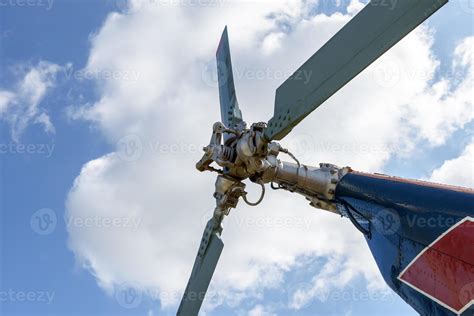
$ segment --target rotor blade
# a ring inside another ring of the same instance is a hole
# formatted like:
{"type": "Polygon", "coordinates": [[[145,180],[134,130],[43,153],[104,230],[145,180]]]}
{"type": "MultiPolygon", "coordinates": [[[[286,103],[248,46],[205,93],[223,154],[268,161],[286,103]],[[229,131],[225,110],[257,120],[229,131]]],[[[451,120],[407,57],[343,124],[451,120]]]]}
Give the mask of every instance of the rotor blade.
{"type": "Polygon", "coordinates": [[[445,4],[449,0],[415,0],[395,1],[389,6],[377,0],[373,0],[350,21],[288,79],[277,89],[274,110],[274,116],[269,121],[265,135],[268,140],[280,140],[290,132],[292,128],[363,70],[425,20],[445,4]],[[307,76],[311,76],[309,82],[305,82],[307,76]]]}
{"type": "Polygon", "coordinates": [[[214,228],[214,220],[210,219],[205,228],[197,256],[193,268],[190,278],[177,313],[177,316],[197,316],[203,301],[211,280],[221,254],[223,249],[224,245],[214,228]]]}
{"type": "Polygon", "coordinates": [[[227,128],[236,129],[243,120],[241,112],[237,101],[235,89],[229,43],[227,28],[225,26],[216,55],[217,62],[218,80],[222,122],[227,128]]]}

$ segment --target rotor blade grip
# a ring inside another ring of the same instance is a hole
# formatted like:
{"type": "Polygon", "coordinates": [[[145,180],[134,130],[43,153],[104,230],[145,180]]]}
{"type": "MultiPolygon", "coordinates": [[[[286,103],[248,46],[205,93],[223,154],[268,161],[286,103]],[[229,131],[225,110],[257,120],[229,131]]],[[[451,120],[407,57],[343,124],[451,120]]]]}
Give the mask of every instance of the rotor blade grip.
{"type": "Polygon", "coordinates": [[[446,3],[449,0],[411,0],[407,1],[397,1],[391,6],[383,5],[381,1],[372,1],[348,23],[277,89],[275,101],[274,116],[269,120],[265,135],[268,140],[280,140],[290,132],[292,128],[346,84],[393,46],[446,3]]]}

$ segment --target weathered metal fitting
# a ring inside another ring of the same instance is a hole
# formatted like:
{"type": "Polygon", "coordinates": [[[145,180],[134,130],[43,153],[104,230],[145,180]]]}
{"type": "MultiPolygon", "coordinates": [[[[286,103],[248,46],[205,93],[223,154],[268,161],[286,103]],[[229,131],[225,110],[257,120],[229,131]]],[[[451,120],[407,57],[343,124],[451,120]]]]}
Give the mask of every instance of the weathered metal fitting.
{"type": "Polygon", "coordinates": [[[251,127],[252,130],[257,130],[263,132],[267,126],[267,123],[263,122],[258,122],[251,125],[251,127]]]}
{"type": "Polygon", "coordinates": [[[215,192],[219,194],[224,195],[228,193],[235,185],[239,183],[239,182],[231,178],[229,178],[225,176],[218,176],[216,180],[215,187],[215,192]]]}
{"type": "Polygon", "coordinates": [[[216,178],[214,198],[216,199],[216,207],[214,213],[214,218],[216,222],[220,225],[223,219],[223,217],[228,215],[231,209],[236,207],[238,203],[239,198],[245,193],[245,184],[237,180],[221,175],[216,178]]]}
{"type": "Polygon", "coordinates": [[[215,123],[214,123],[213,127],[213,131],[219,133],[223,133],[225,131],[225,127],[221,122],[217,122],[215,123]]]}
{"type": "Polygon", "coordinates": [[[256,147],[253,141],[252,133],[248,132],[246,132],[239,141],[237,145],[237,153],[240,159],[245,161],[246,160],[254,156],[256,152],[256,147]]]}
{"type": "Polygon", "coordinates": [[[312,196],[307,198],[310,202],[310,206],[320,209],[326,210],[329,211],[333,213],[339,214],[339,212],[336,204],[322,199],[320,199],[314,196],[312,196]]]}
{"type": "MultiPolygon", "coordinates": [[[[273,172],[274,177],[272,181],[280,184],[286,190],[299,193],[307,197],[311,202],[312,206],[337,213],[335,201],[335,196],[336,188],[341,178],[352,170],[348,167],[344,168],[340,168],[334,165],[325,163],[320,164],[320,168],[316,168],[297,164],[278,161],[278,165],[273,172]]],[[[268,175],[272,175],[269,171],[268,175]]],[[[266,179],[271,177],[267,176],[266,179]]]]}

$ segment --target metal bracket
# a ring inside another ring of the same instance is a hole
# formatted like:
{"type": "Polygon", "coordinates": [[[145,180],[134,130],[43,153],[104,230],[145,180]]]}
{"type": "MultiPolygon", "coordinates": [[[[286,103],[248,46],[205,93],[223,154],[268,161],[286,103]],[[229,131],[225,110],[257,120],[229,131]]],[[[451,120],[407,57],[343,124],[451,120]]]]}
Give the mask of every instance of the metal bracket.
{"type": "Polygon", "coordinates": [[[245,192],[245,184],[237,180],[221,175],[219,175],[216,180],[214,197],[216,200],[216,205],[213,216],[214,222],[214,230],[221,232],[222,230],[221,224],[223,220],[224,216],[227,216],[232,208],[236,208],[239,199],[245,192]]]}
{"type": "Polygon", "coordinates": [[[232,167],[232,161],[235,156],[235,149],[225,144],[222,144],[223,134],[233,134],[240,137],[240,132],[236,130],[227,129],[222,123],[218,122],[213,125],[213,130],[210,141],[209,145],[203,148],[204,154],[203,156],[196,165],[196,167],[200,172],[207,171],[211,171],[223,174],[224,172],[223,170],[217,169],[211,166],[212,163],[215,162],[220,166],[224,168],[228,167],[232,167]]]}

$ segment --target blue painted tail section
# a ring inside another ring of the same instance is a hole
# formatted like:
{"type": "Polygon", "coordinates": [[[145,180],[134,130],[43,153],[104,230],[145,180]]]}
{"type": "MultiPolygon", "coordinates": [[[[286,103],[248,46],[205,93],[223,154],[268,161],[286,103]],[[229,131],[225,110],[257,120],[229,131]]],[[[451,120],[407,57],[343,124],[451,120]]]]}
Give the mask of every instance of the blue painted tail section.
{"type": "Polygon", "coordinates": [[[474,190],[417,181],[413,181],[380,175],[375,175],[353,172],[345,176],[337,186],[336,198],[344,205],[342,212],[354,217],[367,233],[366,239],[384,279],[388,285],[418,312],[422,315],[474,315],[474,307],[472,303],[474,299],[474,190]]]}

